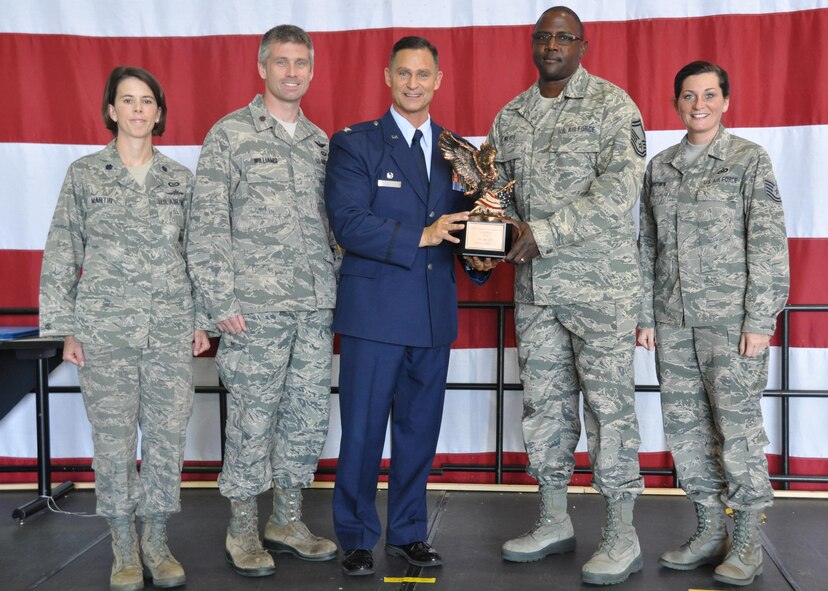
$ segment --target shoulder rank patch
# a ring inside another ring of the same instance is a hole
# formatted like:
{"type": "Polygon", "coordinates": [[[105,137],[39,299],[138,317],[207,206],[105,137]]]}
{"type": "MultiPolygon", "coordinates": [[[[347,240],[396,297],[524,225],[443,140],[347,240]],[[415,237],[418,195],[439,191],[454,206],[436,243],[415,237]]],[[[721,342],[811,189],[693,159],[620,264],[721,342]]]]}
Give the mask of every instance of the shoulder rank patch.
{"type": "Polygon", "coordinates": [[[768,198],[777,203],[781,203],[781,198],[776,184],[773,180],[769,179],[765,179],[764,184],[765,191],[768,198]]]}
{"type": "Polygon", "coordinates": [[[642,158],[646,156],[646,137],[642,121],[641,119],[637,118],[632,121],[631,132],[631,144],[636,154],[642,158]]]}

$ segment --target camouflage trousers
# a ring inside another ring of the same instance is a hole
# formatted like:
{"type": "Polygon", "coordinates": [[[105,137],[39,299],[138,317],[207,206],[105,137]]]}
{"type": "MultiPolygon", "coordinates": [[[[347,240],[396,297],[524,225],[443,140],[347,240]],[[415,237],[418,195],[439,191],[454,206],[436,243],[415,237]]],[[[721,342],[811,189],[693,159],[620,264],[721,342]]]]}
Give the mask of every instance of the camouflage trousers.
{"type": "Polygon", "coordinates": [[[97,507],[97,514],[107,517],[116,517],[180,511],[180,486],[187,425],[193,409],[192,353],[190,342],[180,344],[140,349],[130,348],[118,349],[84,344],[85,366],[77,371],[86,410],[92,429],[97,507]],[[141,430],[141,474],[136,471],[137,428],[141,430]]]}
{"type": "Polygon", "coordinates": [[[529,459],[529,473],[541,483],[558,489],[564,489],[571,479],[575,463],[574,454],[581,432],[579,413],[579,391],[583,391],[583,407],[589,455],[593,470],[593,487],[607,497],[615,498],[626,492],[637,494],[643,490],[643,481],[639,473],[638,450],[640,441],[634,403],[635,399],[633,371],[634,335],[639,306],[635,300],[625,300],[552,306],[539,306],[517,303],[515,312],[521,380],[523,384],[523,435],[529,459]]]}
{"type": "Polygon", "coordinates": [[[223,334],[217,354],[218,372],[229,393],[224,466],[218,481],[220,491],[225,497],[242,500],[265,492],[273,482],[284,488],[307,487],[312,482],[318,459],[326,439],[329,417],[332,352],[332,309],[312,312],[282,312],[245,314],[248,332],[237,335],[223,334]]]}
{"type": "Polygon", "coordinates": [[[708,505],[718,503],[718,497],[733,509],[742,510],[760,509],[773,503],[764,448],[768,443],[763,424],[760,402],[768,377],[768,350],[758,357],[742,357],[738,352],[741,326],[724,326],[685,328],[663,324],[656,324],[656,355],[666,439],[673,456],[682,487],[691,500],[708,505]]]}

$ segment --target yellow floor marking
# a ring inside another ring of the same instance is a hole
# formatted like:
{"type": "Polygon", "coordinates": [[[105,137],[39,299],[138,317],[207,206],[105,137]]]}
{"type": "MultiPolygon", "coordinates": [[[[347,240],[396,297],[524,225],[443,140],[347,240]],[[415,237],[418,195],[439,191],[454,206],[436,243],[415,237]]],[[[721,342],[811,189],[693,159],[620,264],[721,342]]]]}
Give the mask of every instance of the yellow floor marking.
{"type": "Polygon", "coordinates": [[[383,582],[388,583],[436,583],[436,578],[412,577],[384,577],[383,582]]]}

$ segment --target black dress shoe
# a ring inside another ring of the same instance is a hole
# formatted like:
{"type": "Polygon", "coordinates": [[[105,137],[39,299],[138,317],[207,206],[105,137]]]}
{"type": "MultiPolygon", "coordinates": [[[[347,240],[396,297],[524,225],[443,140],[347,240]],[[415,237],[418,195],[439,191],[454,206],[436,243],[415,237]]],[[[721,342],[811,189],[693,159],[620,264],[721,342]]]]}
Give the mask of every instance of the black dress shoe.
{"type": "Polygon", "coordinates": [[[369,575],[374,573],[374,565],[372,551],[363,549],[344,550],[341,566],[344,573],[351,576],[369,575]]]}
{"type": "Polygon", "coordinates": [[[391,555],[402,557],[410,564],[422,567],[442,566],[442,560],[439,554],[426,542],[418,541],[409,544],[399,545],[386,544],[386,552],[391,555]]]}

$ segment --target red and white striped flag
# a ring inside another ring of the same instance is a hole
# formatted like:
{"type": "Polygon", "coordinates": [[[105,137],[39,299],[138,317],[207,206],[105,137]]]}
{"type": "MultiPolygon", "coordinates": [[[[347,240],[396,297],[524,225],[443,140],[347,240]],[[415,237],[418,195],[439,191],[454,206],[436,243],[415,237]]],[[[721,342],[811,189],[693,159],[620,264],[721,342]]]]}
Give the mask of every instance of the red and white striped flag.
{"type": "MultiPolygon", "coordinates": [[[[255,66],[260,34],[275,24],[290,22],[309,30],[315,43],[315,77],[302,104],[304,112],[329,134],[348,124],[380,116],[391,103],[382,76],[393,41],[406,34],[424,35],[438,47],[444,79],[431,107],[434,120],[476,141],[485,136],[498,109],[536,80],[529,35],[534,22],[548,4],[524,0],[418,0],[307,0],[252,0],[112,1],[76,0],[72,2],[0,0],[0,118],[0,307],[35,307],[42,250],[61,183],[70,162],[110,141],[100,115],[104,79],[115,65],[139,65],[157,75],[168,97],[168,129],[158,143],[162,151],[194,169],[205,132],[224,114],[247,104],[263,87],[255,66]]],[[[684,2],[579,0],[567,3],[581,16],[590,45],[583,63],[589,71],[625,88],[643,111],[650,156],[682,138],[682,126],[671,105],[674,72],[691,60],[706,59],[722,64],[731,75],[731,104],[723,122],[732,132],[762,144],[772,157],[784,205],[790,248],[792,282],[790,303],[828,304],[828,213],[822,182],[828,147],[828,0],[689,0],[684,2]]],[[[438,450],[441,461],[491,461],[494,433],[494,393],[454,391],[447,397],[444,426],[438,450]]],[[[495,316],[491,311],[462,311],[460,336],[453,349],[450,382],[494,381],[495,316]]],[[[828,400],[802,399],[791,401],[791,453],[795,472],[828,474],[828,400]]],[[[828,388],[828,314],[793,315],[791,388],[828,388]]],[[[52,399],[53,457],[91,457],[91,438],[79,396],[63,394],[52,399]]],[[[0,459],[35,457],[34,404],[29,396],[0,422],[0,459]]],[[[215,396],[199,396],[190,429],[187,456],[191,461],[219,459],[215,396]]],[[[642,462],[649,465],[665,461],[658,395],[641,393],[637,405],[643,440],[642,462]]],[[[460,300],[512,300],[512,273],[502,267],[483,289],[460,282],[460,300]]],[[[522,454],[520,392],[507,392],[505,448],[517,462],[522,454]]],[[[763,402],[772,455],[780,452],[779,400],[767,399],[763,402]]],[[[639,349],[635,371],[640,384],[655,382],[652,356],[639,349]]],[[[518,382],[511,324],[507,333],[507,381],[518,382]]],[[[325,458],[335,458],[338,447],[336,403],[325,458]]],[[[62,366],[52,376],[53,384],[76,384],[73,368],[62,366]]],[[[215,381],[211,359],[197,360],[201,383],[215,381]]],[[[778,387],[778,345],[772,350],[770,387],[778,387]]],[[[36,324],[35,319],[4,317],[3,324],[36,324]]]]}

